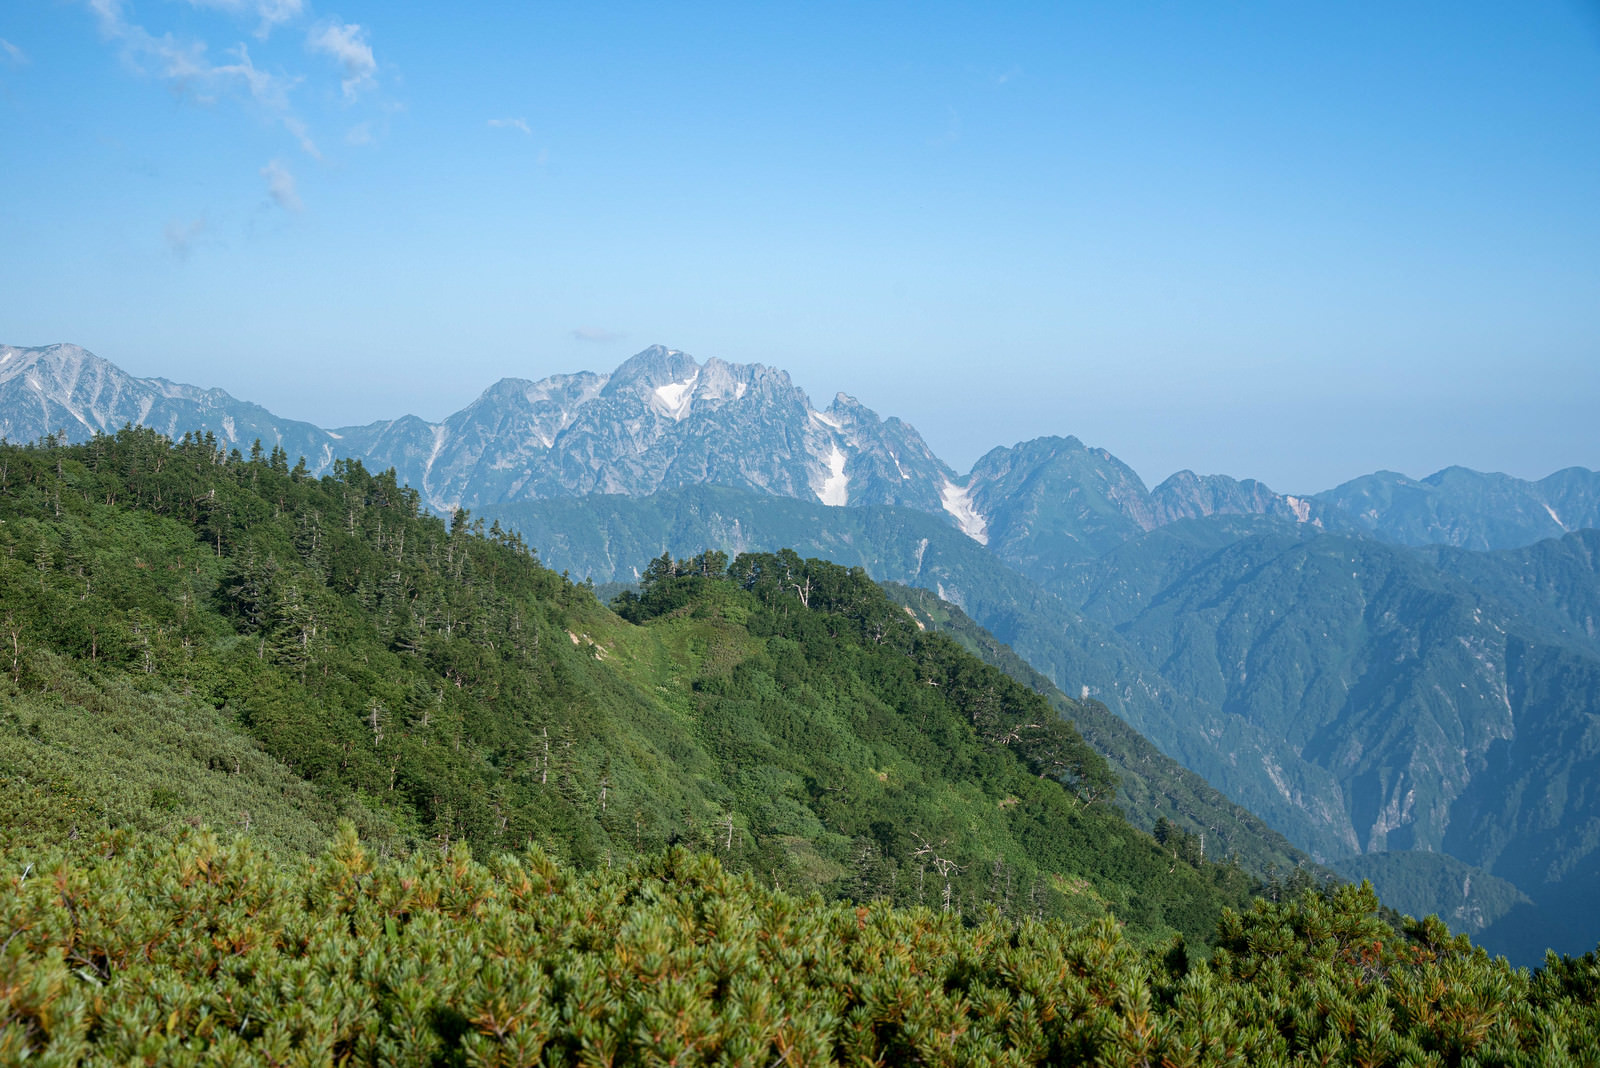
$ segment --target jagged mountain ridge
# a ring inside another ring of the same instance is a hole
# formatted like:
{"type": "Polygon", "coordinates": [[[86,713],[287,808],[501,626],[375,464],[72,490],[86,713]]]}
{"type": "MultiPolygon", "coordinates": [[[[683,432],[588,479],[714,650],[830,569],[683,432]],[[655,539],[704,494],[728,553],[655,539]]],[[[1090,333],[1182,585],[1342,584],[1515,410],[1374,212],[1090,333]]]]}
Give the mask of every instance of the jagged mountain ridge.
{"type": "Polygon", "coordinates": [[[935,454],[912,425],[879,415],[843,392],[819,410],[780,368],[696,358],[657,344],[635,355],[613,371],[501,379],[463,409],[436,423],[412,415],[333,430],[286,418],[217,390],[134,376],[79,346],[59,344],[35,348],[0,346],[0,437],[21,442],[56,432],[72,442],[134,422],[177,436],[189,430],[210,431],[225,445],[247,448],[255,439],[305,458],[312,473],[325,474],[340,457],[352,457],[379,471],[392,466],[434,511],[597,493],[638,496],[706,482],[831,505],[896,504],[939,515],[1026,572],[1089,560],[1130,538],[1178,520],[1228,514],[1269,516],[1405,545],[1445,544],[1478,549],[1512,548],[1600,524],[1600,473],[1572,467],[1535,482],[1452,467],[1420,480],[1382,471],[1308,497],[1279,493],[1255,480],[1179,471],[1152,489],[1111,453],[1068,437],[1046,437],[991,450],[963,477],[935,454]]]}
{"type": "Polygon", "coordinates": [[[138,378],[75,344],[58,344],[33,348],[0,345],[0,439],[24,443],[53,433],[75,443],[99,433],[113,433],[127,423],[149,427],[174,438],[191,431],[212,432],[219,441],[248,448],[257,438],[268,446],[278,445],[294,456],[306,456],[308,465],[319,471],[330,468],[334,460],[346,455],[338,435],[305,422],[282,418],[258,405],[237,399],[220,389],[207,389],[156,378],[138,378]]]}
{"type": "Polygon", "coordinates": [[[1453,465],[1418,481],[1386,470],[1352,480],[1316,496],[1317,503],[1342,511],[1360,529],[1385,541],[1411,546],[1439,544],[1481,550],[1517,548],[1582,529],[1600,527],[1600,475],[1580,467],[1563,469],[1535,482],[1453,465]]]}
{"type": "Polygon", "coordinates": [[[1305,498],[1275,493],[1258,481],[1180,471],[1149,491],[1136,473],[1107,450],[1088,447],[1074,437],[1044,437],[1010,447],[993,449],[978,461],[966,483],[966,492],[984,522],[989,546],[1010,563],[1029,574],[1098,558],[1129,539],[1179,520],[1231,514],[1270,516],[1322,528],[1347,526],[1346,520],[1331,509],[1305,498]]]}
{"type": "Polygon", "coordinates": [[[819,410],[780,368],[696,358],[659,345],[644,349],[610,373],[583,371],[540,379],[502,378],[466,407],[436,423],[412,415],[334,430],[283,417],[223,391],[134,376],[75,344],[30,348],[0,345],[0,438],[21,442],[56,433],[73,442],[133,422],[173,435],[211,431],[226,446],[277,445],[322,475],[342,456],[359,459],[372,470],[395,469],[433,511],[599,493],[638,496],[706,482],[833,505],[896,504],[936,514],[1025,571],[1089,560],[1130,538],[1176,521],[1213,515],[1262,515],[1411,546],[1442,544],[1475,549],[1514,548],[1600,524],[1600,473],[1574,466],[1536,482],[1453,467],[1418,480],[1377,471],[1315,495],[1281,494],[1255,480],[1179,471],[1152,489],[1114,455],[1070,437],[1045,437],[991,450],[963,477],[935,454],[914,427],[895,417],[884,418],[843,392],[819,410]]]}
{"type": "Polygon", "coordinates": [[[642,494],[709,482],[831,504],[889,503],[938,510],[936,486],[954,475],[912,428],[896,419],[884,420],[846,394],[819,411],[783,371],[759,364],[730,364],[714,357],[702,364],[680,351],[653,345],[605,376],[588,372],[533,381],[506,378],[438,425],[410,418],[340,431],[371,466],[392,466],[437,509],[599,493],[642,494]]]}
{"type": "Polygon", "coordinates": [[[312,473],[326,473],[338,457],[354,457],[376,471],[392,467],[437,512],[507,501],[606,493],[637,495],[707,482],[831,504],[900,504],[935,513],[943,511],[941,493],[956,473],[930,450],[915,429],[897,418],[884,419],[845,393],[818,410],[784,371],[760,364],[731,364],[714,357],[702,364],[680,351],[652,345],[607,375],[586,371],[534,380],[503,378],[469,405],[435,424],[414,416],[328,430],[276,415],[224,392],[134,376],[76,345],[0,349],[0,436],[18,442],[56,433],[73,442],[134,422],[177,436],[190,430],[211,432],[226,446],[246,448],[256,439],[305,457],[312,473]]]}
{"type": "Polygon", "coordinates": [[[413,415],[333,430],[282,417],[221,391],[134,376],[79,346],[62,344],[30,349],[0,346],[0,438],[28,441],[54,432],[72,442],[134,422],[177,436],[188,431],[212,432],[226,446],[247,448],[255,439],[305,458],[312,473],[325,474],[339,457],[354,457],[376,471],[393,467],[434,511],[594,493],[641,495],[705,482],[835,505],[897,504],[942,516],[984,545],[994,532],[1006,557],[1048,550],[1063,537],[1078,542],[1075,559],[1175,519],[1222,513],[1266,514],[1320,523],[1331,509],[1302,498],[1278,494],[1256,481],[1181,471],[1152,490],[1114,456],[1070,438],[1045,438],[991,451],[963,478],[933,452],[914,427],[895,417],[884,418],[843,392],[819,410],[782,370],[759,364],[732,364],[713,357],[702,364],[684,352],[652,345],[607,374],[585,371],[539,379],[503,378],[463,409],[434,424],[413,415]],[[1083,529],[1038,529],[1038,494],[1077,500],[1056,518],[1083,529]],[[1042,534],[1044,546],[1023,544],[1042,534]]]}

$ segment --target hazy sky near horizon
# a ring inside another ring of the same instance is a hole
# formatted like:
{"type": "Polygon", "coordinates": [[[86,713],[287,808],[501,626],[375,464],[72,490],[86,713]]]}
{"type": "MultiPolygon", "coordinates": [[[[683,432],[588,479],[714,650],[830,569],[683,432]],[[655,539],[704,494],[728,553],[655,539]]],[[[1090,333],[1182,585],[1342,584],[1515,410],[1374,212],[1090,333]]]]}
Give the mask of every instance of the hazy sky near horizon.
{"type": "Polygon", "coordinates": [[[284,415],[334,426],[411,413],[442,418],[500,378],[612,367],[649,344],[786,368],[822,407],[837,389],[916,425],[939,454],[963,471],[987,448],[1045,434],[1073,434],[1126,460],[1152,485],[1179,468],[1260,478],[1281,491],[1312,492],[1380,467],[1420,476],[1452,463],[1532,477],[1600,459],[1600,4],[1590,0],[1503,3],[602,4],[479,3],[462,7],[320,0],[18,0],[0,14],[0,343],[78,342],[134,373],[221,387],[284,415]]]}

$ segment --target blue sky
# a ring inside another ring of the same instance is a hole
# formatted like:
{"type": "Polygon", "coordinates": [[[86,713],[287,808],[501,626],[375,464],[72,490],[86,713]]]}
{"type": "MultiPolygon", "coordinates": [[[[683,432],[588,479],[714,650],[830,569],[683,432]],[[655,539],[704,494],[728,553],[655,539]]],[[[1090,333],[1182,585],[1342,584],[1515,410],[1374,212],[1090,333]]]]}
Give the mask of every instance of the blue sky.
{"type": "Polygon", "coordinates": [[[17,0],[0,11],[0,343],[79,342],[135,373],[211,385],[325,426],[455,410],[497,378],[612,367],[648,343],[788,369],[819,403],[842,389],[919,427],[938,453],[963,470],[990,446],[1057,432],[1111,449],[1153,484],[1179,468],[1257,477],[1283,491],[1310,492],[1381,467],[1421,476],[1452,462],[1531,477],[1600,460],[1600,5],[1592,2],[1235,4],[792,5],[390,4],[316,0],[17,0]]]}

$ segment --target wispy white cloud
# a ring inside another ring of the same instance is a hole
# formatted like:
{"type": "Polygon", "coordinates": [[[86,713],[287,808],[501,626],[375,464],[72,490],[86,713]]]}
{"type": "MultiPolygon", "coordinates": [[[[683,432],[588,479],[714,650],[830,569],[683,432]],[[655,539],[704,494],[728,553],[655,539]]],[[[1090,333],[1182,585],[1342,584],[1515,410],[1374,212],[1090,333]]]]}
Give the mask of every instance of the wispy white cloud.
{"type": "Polygon", "coordinates": [[[195,242],[207,229],[207,224],[203,216],[188,222],[176,219],[169,220],[164,227],[163,235],[169,251],[179,262],[187,262],[195,242]]]}
{"type": "Polygon", "coordinates": [[[273,112],[286,113],[289,108],[288,93],[301,79],[277,75],[261,70],[254,65],[247,48],[241,44],[230,50],[237,62],[212,67],[198,72],[198,76],[209,79],[233,79],[247,87],[249,94],[259,103],[273,112]]]}
{"type": "Polygon", "coordinates": [[[120,44],[124,61],[143,73],[148,73],[153,65],[159,76],[179,80],[189,78],[210,68],[203,58],[207,47],[201,41],[180,41],[169,33],[157,37],[124,17],[122,0],[88,0],[89,9],[95,14],[102,36],[120,44]]]}
{"type": "Polygon", "coordinates": [[[313,51],[329,55],[338,62],[343,73],[342,87],[346,98],[354,98],[360,90],[374,83],[377,66],[372,50],[366,39],[366,32],[359,24],[342,24],[336,21],[326,21],[313,28],[308,35],[307,44],[313,51]]]}
{"type": "Polygon", "coordinates": [[[250,16],[261,20],[254,33],[256,37],[265,40],[275,27],[291,21],[300,16],[304,10],[303,0],[188,0],[191,6],[219,10],[232,14],[250,16]]]}
{"type": "Polygon", "coordinates": [[[274,159],[260,170],[260,175],[267,180],[269,197],[280,207],[289,212],[297,213],[302,210],[303,205],[298,195],[294,175],[278,160],[274,159]]]}
{"type": "Polygon", "coordinates": [[[0,61],[19,66],[27,64],[29,59],[22,49],[11,42],[0,37],[0,61]]]}
{"type": "Polygon", "coordinates": [[[314,159],[321,160],[322,154],[310,136],[308,128],[304,122],[292,115],[285,115],[282,120],[285,127],[298,141],[302,150],[314,159]]]}
{"type": "Polygon", "coordinates": [[[584,342],[603,343],[624,340],[627,334],[603,328],[581,327],[572,331],[572,335],[576,340],[584,342]]]}
{"type": "Polygon", "coordinates": [[[498,128],[505,128],[516,129],[527,135],[531,136],[532,130],[524,118],[497,118],[488,120],[488,126],[498,128]]]}
{"type": "Polygon", "coordinates": [[[321,158],[305,123],[292,113],[289,94],[301,81],[301,77],[275,73],[256,67],[247,47],[242,43],[224,53],[232,62],[212,63],[204,41],[180,39],[168,32],[158,36],[126,18],[122,0],[88,0],[89,9],[95,13],[102,35],[121,46],[123,59],[134,69],[166,80],[174,92],[208,105],[223,96],[241,91],[290,132],[307,154],[321,158]]]}

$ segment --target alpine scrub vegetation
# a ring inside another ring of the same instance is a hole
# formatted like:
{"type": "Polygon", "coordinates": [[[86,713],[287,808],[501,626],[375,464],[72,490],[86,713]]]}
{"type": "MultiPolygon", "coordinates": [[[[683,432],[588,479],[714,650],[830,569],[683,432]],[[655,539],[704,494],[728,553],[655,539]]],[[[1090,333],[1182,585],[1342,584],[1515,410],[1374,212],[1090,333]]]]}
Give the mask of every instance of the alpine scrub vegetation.
{"type": "Polygon", "coordinates": [[[371,856],[347,824],[320,857],[276,858],[244,838],[222,843],[211,831],[187,831],[175,842],[129,831],[109,834],[84,851],[34,847],[0,851],[0,1062],[56,1064],[826,1065],[831,1064],[1028,1065],[1592,1065],[1600,1046],[1600,961],[1559,959],[1535,975],[1492,959],[1433,920],[1388,926],[1369,887],[1342,887],[1222,915],[1219,944],[1210,963],[1190,961],[1180,947],[1142,953],[1107,919],[1080,926],[988,916],[974,925],[937,909],[799,899],[678,847],[628,866],[574,874],[536,847],[479,863],[461,843],[386,861],[371,856]]]}

